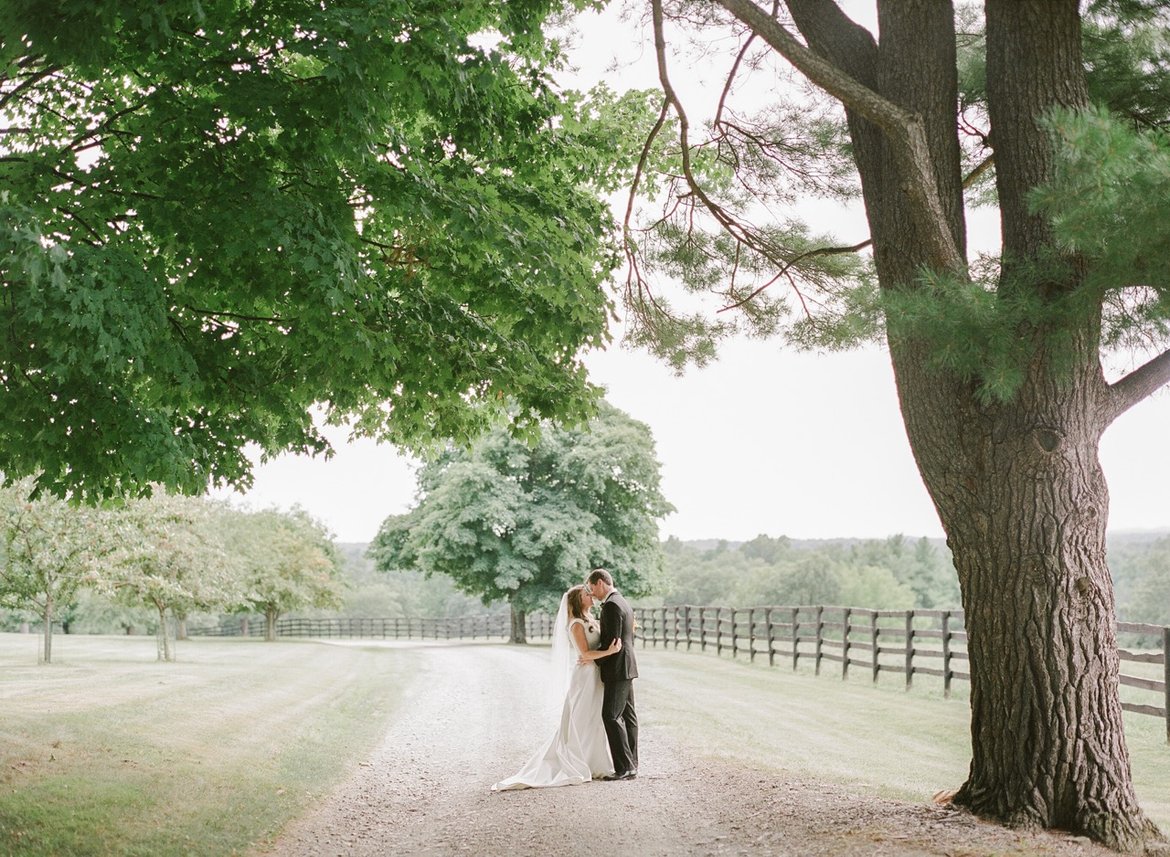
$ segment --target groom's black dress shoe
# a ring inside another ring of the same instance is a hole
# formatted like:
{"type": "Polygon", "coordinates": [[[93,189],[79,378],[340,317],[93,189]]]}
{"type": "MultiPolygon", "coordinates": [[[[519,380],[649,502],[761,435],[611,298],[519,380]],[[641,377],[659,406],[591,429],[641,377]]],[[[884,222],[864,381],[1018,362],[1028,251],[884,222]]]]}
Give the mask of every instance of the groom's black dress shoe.
{"type": "Polygon", "coordinates": [[[636,778],[637,774],[636,768],[615,774],[612,779],[617,780],[631,780],[636,778]]]}

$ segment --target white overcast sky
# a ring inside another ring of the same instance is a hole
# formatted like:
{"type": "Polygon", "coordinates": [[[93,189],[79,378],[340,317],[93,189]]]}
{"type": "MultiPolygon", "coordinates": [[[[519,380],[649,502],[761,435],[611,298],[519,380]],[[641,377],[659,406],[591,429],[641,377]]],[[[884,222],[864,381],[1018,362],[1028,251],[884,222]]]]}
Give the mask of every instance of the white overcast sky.
{"type": "MultiPolygon", "coordinates": [[[[715,364],[677,376],[649,355],[623,348],[619,343],[586,358],[593,380],[606,388],[608,401],[651,427],[661,464],[663,494],[678,510],[660,523],[662,537],[748,539],[760,534],[798,538],[942,536],[940,524],[911,457],[898,407],[888,354],[876,347],[839,354],[794,353],[777,340],[728,343],[715,364]]],[[[214,493],[253,508],[301,506],[326,524],[342,542],[369,542],[386,516],[405,512],[413,502],[415,465],[391,447],[364,440],[346,443],[345,431],[332,431],[337,453],[330,461],[287,455],[256,467],[254,488],[245,495],[214,493]]],[[[1170,529],[1170,391],[1164,390],[1121,417],[1102,439],[1101,460],[1111,490],[1110,530],[1170,529]]],[[[584,23],[574,56],[581,69],[580,87],[603,75],[624,85],[655,85],[649,33],[635,34],[636,25],[615,23],[611,17],[584,23]],[[623,64],[617,72],[609,71],[614,46],[621,47],[623,64]]],[[[866,235],[859,212],[831,212],[836,220],[854,224],[840,236],[856,242],[866,235]]],[[[689,77],[676,69],[677,83],[700,99],[709,84],[691,68],[689,77]]],[[[993,242],[996,228],[989,214],[977,216],[970,228],[993,242]]]]}

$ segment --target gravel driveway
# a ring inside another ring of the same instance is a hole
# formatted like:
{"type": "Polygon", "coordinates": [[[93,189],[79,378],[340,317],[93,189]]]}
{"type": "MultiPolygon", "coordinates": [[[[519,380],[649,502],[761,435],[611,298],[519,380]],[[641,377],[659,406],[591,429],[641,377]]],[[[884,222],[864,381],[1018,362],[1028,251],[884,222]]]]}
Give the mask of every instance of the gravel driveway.
{"type": "Polygon", "coordinates": [[[288,827],[276,841],[254,852],[255,857],[348,857],[360,855],[527,855],[553,857],[606,853],[647,857],[686,855],[951,855],[1073,855],[1101,857],[1115,853],[1069,836],[1021,834],[978,821],[951,808],[888,801],[831,784],[790,779],[774,771],[738,767],[708,759],[645,726],[640,739],[640,775],[635,781],[492,793],[489,785],[514,772],[547,736],[529,695],[542,679],[542,658],[520,647],[410,643],[423,664],[381,746],[330,796],[288,827]]]}

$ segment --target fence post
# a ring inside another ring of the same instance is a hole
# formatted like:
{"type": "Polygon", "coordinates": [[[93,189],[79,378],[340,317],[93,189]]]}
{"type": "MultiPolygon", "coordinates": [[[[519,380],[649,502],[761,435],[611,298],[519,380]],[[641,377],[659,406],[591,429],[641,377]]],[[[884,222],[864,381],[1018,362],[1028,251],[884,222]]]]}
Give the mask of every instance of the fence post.
{"type": "Polygon", "coordinates": [[[942,619],[942,639],[944,694],[944,698],[949,698],[951,691],[951,666],[950,643],[950,611],[944,611],[942,619]]]}
{"type": "Polygon", "coordinates": [[[872,682],[877,683],[880,670],[879,657],[879,642],[878,611],[874,610],[871,614],[871,634],[872,656],[872,682]]]}
{"type": "Polygon", "coordinates": [[[1167,744],[1170,744],[1170,627],[1163,627],[1163,634],[1162,649],[1164,672],[1164,703],[1165,707],[1167,744]]]}
{"type": "Polygon", "coordinates": [[[730,607],[730,628],[731,636],[732,658],[735,659],[738,653],[738,632],[737,613],[742,612],[730,607]]]}
{"type": "Polygon", "coordinates": [[[756,655],[755,640],[755,608],[749,608],[748,613],[748,621],[749,663],[753,663],[756,655]]]}
{"type": "Polygon", "coordinates": [[[792,668],[794,672],[798,669],[800,632],[799,606],[790,608],[790,631],[792,639],[792,668]]]}
{"type": "Polygon", "coordinates": [[[699,616],[700,648],[701,652],[705,652],[706,642],[706,619],[705,615],[706,607],[700,605],[699,610],[699,616]]]}
{"type": "Polygon", "coordinates": [[[817,605],[816,610],[816,626],[815,649],[815,674],[820,675],[823,653],[823,632],[824,628],[823,617],[823,605],[817,605]]]}
{"type": "Polygon", "coordinates": [[[690,611],[690,605],[682,605],[683,617],[683,625],[687,652],[691,650],[692,642],[691,632],[690,611]]]}
{"type": "Polygon", "coordinates": [[[842,676],[843,680],[847,678],[849,663],[849,657],[851,618],[852,608],[844,608],[842,626],[843,626],[842,639],[842,676]]]}
{"type": "Polygon", "coordinates": [[[913,648],[914,628],[914,610],[909,610],[906,614],[905,637],[905,684],[906,690],[910,690],[912,683],[914,646],[913,648]]]}
{"type": "Polygon", "coordinates": [[[768,644],[769,666],[774,666],[775,657],[774,640],[774,624],[772,618],[772,607],[767,607],[765,615],[765,625],[768,644]]]}

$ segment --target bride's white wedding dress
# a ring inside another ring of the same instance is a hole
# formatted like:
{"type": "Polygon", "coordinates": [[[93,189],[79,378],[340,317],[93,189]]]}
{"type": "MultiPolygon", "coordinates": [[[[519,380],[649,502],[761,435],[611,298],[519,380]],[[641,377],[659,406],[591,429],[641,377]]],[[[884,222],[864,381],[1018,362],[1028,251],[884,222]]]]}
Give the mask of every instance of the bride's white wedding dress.
{"type": "MultiPolygon", "coordinates": [[[[583,783],[599,777],[612,775],[614,771],[601,715],[603,694],[603,687],[596,664],[592,661],[582,665],[574,665],[563,705],[559,727],[549,741],[514,775],[493,785],[492,791],[528,788],[563,786],[583,783]]],[[[600,636],[600,629],[596,623],[573,618],[563,632],[568,633],[573,652],[577,651],[571,628],[575,624],[583,624],[589,649],[596,649],[600,636]]]]}

